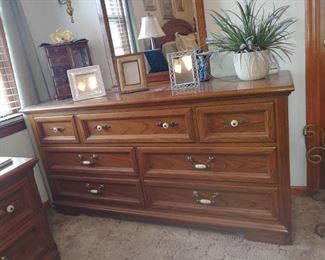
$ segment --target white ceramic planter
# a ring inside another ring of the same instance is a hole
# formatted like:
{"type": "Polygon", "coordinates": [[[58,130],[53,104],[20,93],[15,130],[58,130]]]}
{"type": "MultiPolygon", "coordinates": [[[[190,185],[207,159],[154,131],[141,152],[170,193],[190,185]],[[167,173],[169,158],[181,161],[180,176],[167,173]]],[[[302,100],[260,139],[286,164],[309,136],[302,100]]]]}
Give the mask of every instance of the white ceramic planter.
{"type": "Polygon", "coordinates": [[[270,52],[269,50],[265,50],[263,51],[258,52],[242,53],[238,53],[234,54],[234,58],[233,59],[236,73],[238,77],[242,80],[256,80],[264,78],[268,73],[270,68],[269,62],[270,52]]]}

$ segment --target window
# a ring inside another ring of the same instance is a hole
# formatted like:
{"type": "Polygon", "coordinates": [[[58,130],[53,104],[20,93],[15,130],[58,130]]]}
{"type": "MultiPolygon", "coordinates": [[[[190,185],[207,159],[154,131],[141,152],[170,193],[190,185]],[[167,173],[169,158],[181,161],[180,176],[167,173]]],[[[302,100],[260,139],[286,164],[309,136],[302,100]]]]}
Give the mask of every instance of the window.
{"type": "Polygon", "coordinates": [[[105,0],[105,5],[107,16],[107,18],[110,30],[115,56],[125,55],[131,53],[131,46],[129,36],[130,26],[130,22],[127,13],[127,5],[126,0],[105,0]]]}
{"type": "Polygon", "coordinates": [[[17,112],[20,107],[20,103],[17,89],[9,54],[7,43],[5,36],[4,29],[0,18],[0,118],[17,112]]]}

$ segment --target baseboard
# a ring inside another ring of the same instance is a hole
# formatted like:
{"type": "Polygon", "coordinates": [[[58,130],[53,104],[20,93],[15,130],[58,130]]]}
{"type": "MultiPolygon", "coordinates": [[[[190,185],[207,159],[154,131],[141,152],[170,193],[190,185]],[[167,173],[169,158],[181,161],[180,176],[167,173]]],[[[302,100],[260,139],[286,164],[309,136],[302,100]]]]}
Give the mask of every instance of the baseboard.
{"type": "Polygon", "coordinates": [[[291,194],[293,197],[302,196],[306,196],[307,194],[307,187],[305,186],[291,186],[291,194]]]}
{"type": "Polygon", "coordinates": [[[46,211],[50,209],[52,206],[52,202],[50,200],[46,200],[48,201],[43,202],[43,207],[46,211]]]}

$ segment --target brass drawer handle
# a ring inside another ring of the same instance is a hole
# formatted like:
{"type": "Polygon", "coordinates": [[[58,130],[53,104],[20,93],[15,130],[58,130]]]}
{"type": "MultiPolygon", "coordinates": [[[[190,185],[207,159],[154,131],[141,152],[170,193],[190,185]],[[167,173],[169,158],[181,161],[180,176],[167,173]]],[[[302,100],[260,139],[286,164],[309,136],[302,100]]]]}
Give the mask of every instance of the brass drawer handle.
{"type": "Polygon", "coordinates": [[[226,124],[233,128],[237,128],[240,125],[249,123],[247,122],[249,121],[242,119],[238,120],[234,119],[230,120],[225,120],[225,124],[226,124]]]}
{"type": "Polygon", "coordinates": [[[214,192],[210,199],[203,198],[198,191],[194,191],[192,192],[195,197],[198,198],[196,201],[198,204],[205,205],[214,205],[216,203],[216,199],[219,195],[219,193],[218,192],[214,192]]]}
{"type": "Polygon", "coordinates": [[[98,185],[98,186],[97,190],[96,188],[92,188],[90,184],[88,183],[87,182],[85,186],[87,190],[90,194],[97,195],[101,194],[104,189],[105,186],[102,184],[98,185]]]}
{"type": "Polygon", "coordinates": [[[176,127],[178,124],[175,122],[159,122],[157,125],[157,126],[162,128],[164,129],[168,129],[170,127],[176,127]]]}
{"type": "Polygon", "coordinates": [[[54,133],[60,133],[58,132],[62,133],[65,129],[64,127],[54,127],[50,129],[52,130],[51,131],[54,133]]]}
{"type": "Polygon", "coordinates": [[[208,170],[210,168],[212,163],[215,159],[215,157],[214,156],[210,156],[208,157],[208,161],[205,163],[201,163],[195,162],[195,161],[192,156],[188,156],[187,155],[186,160],[192,164],[192,168],[196,170],[208,170]]]}
{"type": "Polygon", "coordinates": [[[94,127],[98,132],[105,130],[107,130],[112,127],[106,124],[104,125],[99,124],[94,127]]]}
{"type": "Polygon", "coordinates": [[[13,214],[14,213],[16,209],[14,205],[12,204],[8,205],[6,208],[6,212],[9,214],[13,214]]]}
{"type": "Polygon", "coordinates": [[[98,156],[95,154],[92,155],[89,160],[84,160],[84,158],[82,154],[78,154],[78,157],[80,161],[81,165],[86,166],[91,166],[95,164],[95,160],[98,159],[98,156]]]}

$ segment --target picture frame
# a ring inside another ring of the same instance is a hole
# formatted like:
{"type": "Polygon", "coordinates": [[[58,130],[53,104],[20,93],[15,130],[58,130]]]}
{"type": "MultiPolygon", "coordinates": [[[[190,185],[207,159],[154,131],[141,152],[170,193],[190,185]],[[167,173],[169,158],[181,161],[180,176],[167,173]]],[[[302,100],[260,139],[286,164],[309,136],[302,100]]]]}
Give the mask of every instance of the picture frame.
{"type": "Polygon", "coordinates": [[[128,93],[140,91],[148,89],[147,84],[146,75],[146,71],[144,57],[144,53],[135,53],[137,54],[132,54],[120,56],[119,55],[116,59],[119,82],[120,92],[123,93],[128,93]]]}
{"type": "Polygon", "coordinates": [[[173,7],[173,5],[172,0],[160,0],[161,6],[161,10],[162,16],[164,20],[173,19],[175,18],[173,7]]]}
{"type": "Polygon", "coordinates": [[[144,8],[145,11],[156,11],[157,7],[156,4],[156,0],[143,0],[144,8]]]}
{"type": "Polygon", "coordinates": [[[184,90],[197,87],[200,85],[197,62],[196,51],[182,51],[180,52],[169,53],[168,56],[169,70],[171,85],[172,90],[184,90]]]}
{"type": "Polygon", "coordinates": [[[180,12],[184,12],[185,10],[184,4],[184,0],[175,0],[176,8],[177,11],[180,12]]]}
{"type": "Polygon", "coordinates": [[[100,69],[99,65],[90,66],[79,68],[71,69],[67,71],[73,101],[78,101],[104,96],[106,95],[106,91],[104,86],[100,69]]]}

